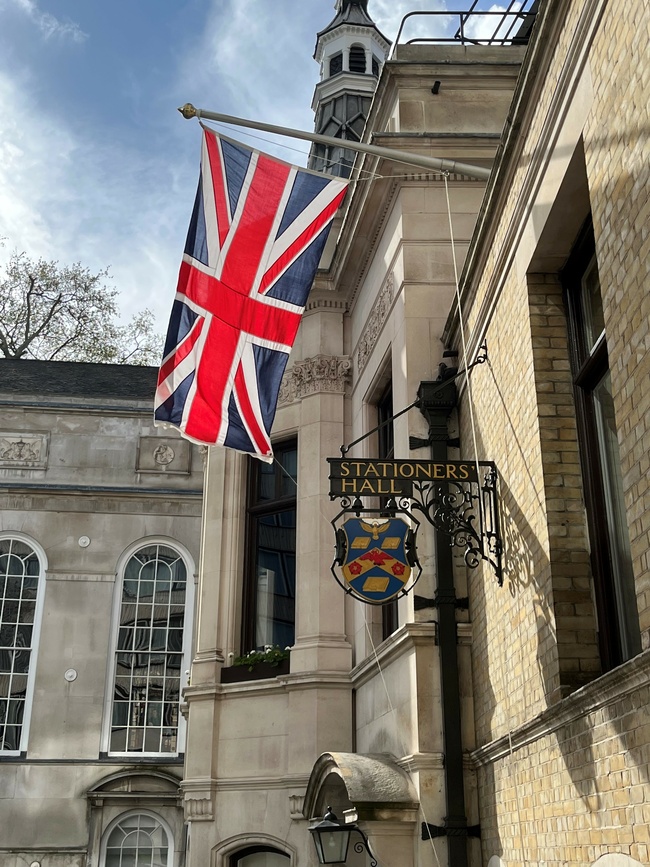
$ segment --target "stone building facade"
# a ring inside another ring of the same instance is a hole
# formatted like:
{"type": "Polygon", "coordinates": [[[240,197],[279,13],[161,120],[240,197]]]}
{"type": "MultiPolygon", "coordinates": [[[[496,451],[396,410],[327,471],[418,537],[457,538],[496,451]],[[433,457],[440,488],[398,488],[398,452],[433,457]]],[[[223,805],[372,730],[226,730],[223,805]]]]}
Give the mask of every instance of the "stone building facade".
{"type": "MultiPolygon", "coordinates": [[[[188,742],[183,789],[190,841],[189,864],[219,867],[286,867],[317,863],[307,825],[330,806],[340,818],[358,816],[382,865],[449,864],[447,839],[421,840],[421,822],[442,826],[449,809],[446,788],[447,740],[456,737],[454,772],[466,794],[459,823],[478,824],[477,788],[467,757],[476,746],[472,722],[471,625],[461,610],[453,654],[462,684],[455,688],[463,722],[447,730],[440,697],[450,684],[442,683],[435,610],[418,607],[413,593],[385,607],[367,607],[345,595],[330,573],[335,537],[330,522],[341,507],[328,500],[328,458],[415,400],[421,381],[436,380],[445,347],[441,337],[455,289],[447,200],[449,195],[456,251],[462,264],[484,194],[485,183],[462,175],[442,176],[370,156],[357,164],[351,177],[378,178],[353,184],[312,291],[285,376],[274,426],[275,465],[269,468],[244,455],[215,448],[208,455],[196,647],[190,686],[185,691],[188,713],[188,742]],[[276,668],[242,662],[242,656],[268,647],[291,652],[276,668]]],[[[526,46],[401,45],[381,69],[365,132],[376,144],[488,166],[495,157],[526,46]]],[[[409,438],[427,436],[427,421],[415,410],[390,423],[389,436],[372,435],[350,451],[350,457],[417,457],[409,438]]],[[[425,600],[436,594],[434,535],[424,530],[417,545],[424,571],[416,592],[425,600]]],[[[480,842],[472,838],[467,863],[480,864],[480,842]]],[[[362,865],[366,856],[351,849],[347,864],[362,865]]],[[[340,2],[338,13],[367,3],[340,2]]]]}
{"type": "MultiPolygon", "coordinates": [[[[149,427],[152,373],[126,374],[117,384],[68,383],[66,393],[39,378],[2,380],[0,556],[17,552],[41,645],[7,644],[12,660],[38,660],[29,671],[0,672],[13,714],[1,720],[6,744],[0,764],[1,864],[112,865],[126,849],[135,816],[144,818],[156,867],[306,867],[317,862],[307,826],[331,807],[339,818],[359,822],[379,863],[418,867],[629,866],[648,863],[650,729],[646,714],[650,689],[648,219],[648,68],[644,61],[650,12],[642,0],[621,7],[612,0],[542,0],[525,6],[536,12],[534,28],[503,44],[399,44],[381,67],[365,66],[377,87],[367,114],[364,141],[494,168],[488,185],[465,175],[426,172],[371,156],[356,159],[346,204],[330,238],[282,385],[271,466],[225,449],[208,450],[200,558],[197,528],[202,467],[194,447],[180,470],[181,441],[149,427]],[[349,444],[349,459],[493,461],[498,495],[473,513],[479,522],[496,503],[499,537],[491,548],[451,547],[445,534],[422,521],[417,544],[423,574],[413,592],[379,608],[364,605],[344,593],[331,574],[338,502],[329,501],[329,458],[349,444]],[[183,692],[188,735],[183,766],[181,717],[156,717],[159,703],[138,693],[145,651],[128,590],[127,566],[143,547],[160,567],[172,568],[162,545],[179,554],[189,580],[200,560],[190,679],[183,692]],[[159,754],[146,756],[147,728],[159,730],[159,754]]],[[[376,39],[366,0],[337,0],[337,28],[321,31],[348,65],[347,43],[376,39]]],[[[369,864],[367,854],[349,851],[350,867],[369,864]]]]}
{"type": "MultiPolygon", "coordinates": [[[[331,806],[339,817],[357,818],[381,864],[592,865],[619,867],[648,862],[648,677],[650,662],[648,598],[648,198],[647,187],[648,7],[639,0],[623,9],[609,0],[541,0],[530,37],[505,45],[398,45],[381,72],[363,136],[375,143],[494,167],[488,186],[461,175],[426,174],[370,157],[358,158],[351,178],[382,177],[354,184],[315,284],[287,373],[275,428],[280,463],[270,489],[250,460],[214,450],[209,456],[198,643],[190,689],[188,759],[183,787],[194,862],[251,867],[316,863],[306,825],[331,806]],[[455,380],[457,407],[434,401],[426,418],[415,408],[395,419],[390,437],[374,433],[350,449],[351,458],[419,458],[423,443],[454,458],[494,462],[497,472],[502,587],[492,564],[465,563],[460,549],[450,558],[433,530],[420,530],[418,548],[424,572],[415,592],[381,611],[350,600],[330,577],[334,541],[330,521],[340,506],[328,500],[328,458],[372,429],[455,372],[456,365],[472,372],[455,380]],[[233,657],[259,645],[251,623],[269,616],[268,589],[276,572],[258,553],[266,546],[277,558],[295,552],[295,567],[282,567],[295,583],[294,634],[287,669],[257,680],[232,679],[233,657]],[[452,656],[443,657],[450,597],[453,605],[452,656]],[[450,671],[456,679],[457,732],[450,725],[450,671]],[[259,528],[270,515],[286,532],[266,535],[259,528]]],[[[351,852],[348,864],[368,863],[351,852]]]]}
{"type": "Polygon", "coordinates": [[[203,460],[195,446],[153,426],[152,399],[157,373],[155,368],[2,359],[0,363],[0,859],[2,866],[74,867],[134,863],[136,850],[149,863],[177,867],[185,862],[186,836],[179,796],[186,727],[178,708],[191,658],[194,584],[198,568],[203,460]]]}

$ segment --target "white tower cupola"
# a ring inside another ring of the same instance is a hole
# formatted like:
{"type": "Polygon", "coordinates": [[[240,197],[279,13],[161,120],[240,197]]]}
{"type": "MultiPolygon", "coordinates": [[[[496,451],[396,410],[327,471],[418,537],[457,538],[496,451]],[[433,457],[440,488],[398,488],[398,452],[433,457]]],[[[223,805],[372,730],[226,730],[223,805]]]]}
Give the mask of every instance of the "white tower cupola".
{"type": "MultiPolygon", "coordinates": [[[[381,69],[387,57],[391,43],[384,37],[368,14],[368,0],[336,0],[336,16],[326,28],[318,33],[314,57],[320,64],[320,80],[316,87],[312,104],[315,115],[315,129],[317,133],[355,141],[360,141],[381,69]]],[[[310,155],[309,168],[345,177],[349,176],[355,153],[342,148],[313,145],[310,155]]]]}

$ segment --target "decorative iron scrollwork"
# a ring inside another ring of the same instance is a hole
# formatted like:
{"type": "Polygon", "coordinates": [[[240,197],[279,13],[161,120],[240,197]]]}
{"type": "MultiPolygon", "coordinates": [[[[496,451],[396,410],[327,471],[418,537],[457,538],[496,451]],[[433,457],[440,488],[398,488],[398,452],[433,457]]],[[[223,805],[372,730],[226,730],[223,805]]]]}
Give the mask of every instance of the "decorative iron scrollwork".
{"type": "Polygon", "coordinates": [[[489,563],[495,572],[499,585],[503,584],[502,563],[502,544],[499,531],[496,494],[497,472],[494,463],[479,462],[479,482],[465,482],[450,480],[443,483],[425,482],[415,482],[411,507],[413,511],[422,513],[430,524],[450,537],[453,547],[464,548],[464,559],[467,566],[473,569],[478,567],[483,560],[489,563]]]}

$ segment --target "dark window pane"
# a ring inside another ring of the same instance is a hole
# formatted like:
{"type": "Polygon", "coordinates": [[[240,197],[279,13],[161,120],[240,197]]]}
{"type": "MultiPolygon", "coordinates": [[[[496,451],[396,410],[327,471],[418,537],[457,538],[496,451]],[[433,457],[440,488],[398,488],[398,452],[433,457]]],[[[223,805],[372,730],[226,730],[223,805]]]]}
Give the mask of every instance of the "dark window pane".
{"type": "Polygon", "coordinates": [[[10,574],[6,582],[6,598],[11,599],[20,599],[22,588],[22,577],[12,577],[10,574]]]}
{"type": "Polygon", "coordinates": [[[180,682],[179,678],[165,678],[164,685],[164,697],[166,701],[175,700],[177,701],[180,694],[180,682]]]}
{"type": "Polygon", "coordinates": [[[595,421],[598,437],[601,468],[606,494],[604,503],[612,550],[612,563],[617,610],[624,658],[629,658],[640,651],[637,603],[633,580],[628,580],[632,574],[632,562],[624,499],[623,485],[610,373],[606,374],[594,390],[595,421]]]}
{"type": "Polygon", "coordinates": [[[582,280],[582,305],[584,320],[584,328],[586,348],[589,353],[605,329],[604,314],[597,267],[596,258],[593,257],[586,270],[582,280]]]}
{"type": "Polygon", "coordinates": [[[13,665],[13,659],[14,655],[13,651],[6,649],[0,648],[0,674],[3,673],[11,672],[13,665]]]}
{"type": "Polygon", "coordinates": [[[167,649],[170,651],[182,652],[183,636],[183,630],[179,629],[170,629],[168,632],[168,636],[167,649]]]}
{"type": "Polygon", "coordinates": [[[31,650],[25,650],[17,649],[14,653],[14,672],[23,674],[28,673],[31,654],[31,650]]]}
{"type": "Polygon", "coordinates": [[[20,697],[24,698],[26,695],[28,679],[26,675],[14,675],[11,679],[9,694],[14,697],[20,697]]]}
{"type": "Polygon", "coordinates": [[[115,678],[114,695],[115,700],[119,701],[128,699],[130,695],[132,680],[128,677],[118,677],[115,678]]]}
{"type": "Polygon", "coordinates": [[[3,749],[11,751],[19,751],[21,727],[13,725],[7,725],[4,731],[4,738],[2,743],[0,743],[0,749],[3,749]]]}
{"type": "Polygon", "coordinates": [[[23,598],[22,602],[20,604],[20,608],[19,619],[21,623],[30,624],[34,622],[35,608],[35,601],[33,600],[23,598]]]}
{"type": "Polygon", "coordinates": [[[128,650],[133,649],[134,633],[134,629],[123,627],[119,629],[118,640],[118,649],[123,650],[128,650]]]}
{"type": "Polygon", "coordinates": [[[128,599],[135,598],[137,597],[138,589],[138,580],[125,580],[123,584],[123,596],[128,599]]]}
{"type": "MultiPolygon", "coordinates": [[[[17,601],[13,601],[7,600],[2,607],[2,624],[16,623],[19,618],[20,603],[17,601]]],[[[21,617],[22,622],[31,622],[22,617],[21,617]]],[[[28,605],[33,603],[24,603],[28,605]]]]}
{"type": "Polygon", "coordinates": [[[15,646],[17,625],[14,622],[0,627],[0,648],[11,648],[15,646]]]}

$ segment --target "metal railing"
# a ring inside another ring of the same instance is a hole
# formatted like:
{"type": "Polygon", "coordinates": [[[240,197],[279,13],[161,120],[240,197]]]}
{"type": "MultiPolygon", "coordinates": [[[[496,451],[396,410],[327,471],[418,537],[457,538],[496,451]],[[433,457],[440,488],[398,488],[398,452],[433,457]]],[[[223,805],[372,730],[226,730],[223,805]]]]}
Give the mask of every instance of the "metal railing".
{"type": "Polygon", "coordinates": [[[473,0],[469,8],[461,10],[418,11],[407,13],[402,20],[394,43],[393,56],[402,36],[407,21],[416,17],[434,18],[434,32],[438,30],[443,31],[431,36],[418,35],[401,44],[428,43],[445,44],[480,45],[489,46],[524,45],[528,43],[537,12],[539,0],[511,0],[504,11],[491,11],[478,8],[483,0],[473,0]],[[436,22],[442,23],[441,27],[435,27],[436,22]]]}

